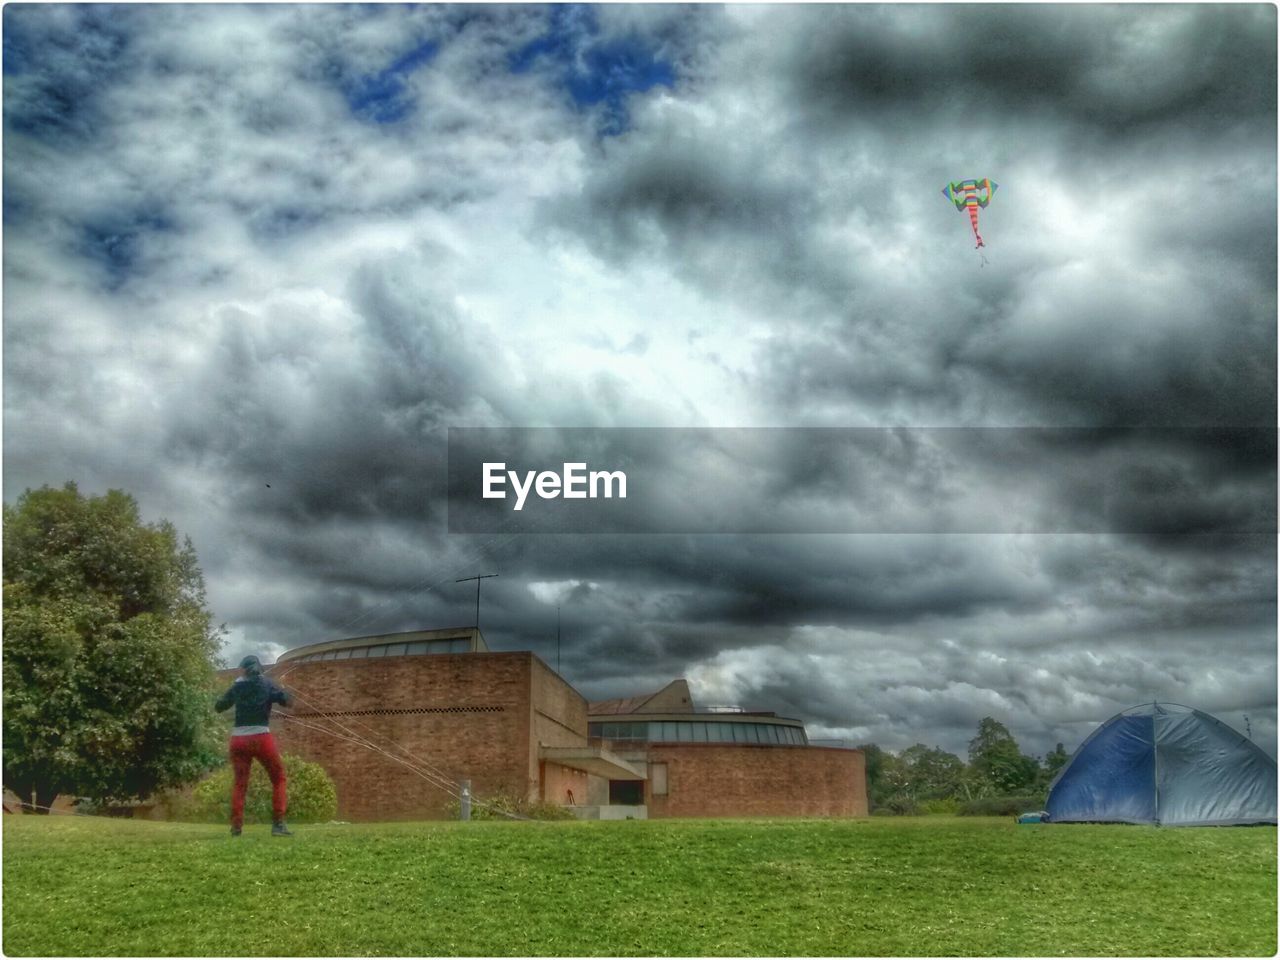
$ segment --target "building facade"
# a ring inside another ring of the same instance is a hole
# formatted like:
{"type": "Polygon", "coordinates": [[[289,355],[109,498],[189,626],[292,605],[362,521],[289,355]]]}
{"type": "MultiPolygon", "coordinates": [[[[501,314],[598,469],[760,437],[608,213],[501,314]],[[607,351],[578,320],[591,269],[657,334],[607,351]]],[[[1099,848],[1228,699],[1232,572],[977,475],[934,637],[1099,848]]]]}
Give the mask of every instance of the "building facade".
{"type": "Polygon", "coordinates": [[[651,695],[592,704],[531,652],[490,652],[478,630],[467,628],[353,638],[304,646],[285,653],[267,674],[295,694],[295,706],[272,724],[281,749],[322,765],[336,783],[340,818],[351,820],[425,819],[455,815],[457,782],[469,780],[475,798],[503,796],[568,806],[581,816],[865,816],[867,809],[862,752],[809,745],[801,722],[764,713],[697,712],[683,679],[651,695]]]}

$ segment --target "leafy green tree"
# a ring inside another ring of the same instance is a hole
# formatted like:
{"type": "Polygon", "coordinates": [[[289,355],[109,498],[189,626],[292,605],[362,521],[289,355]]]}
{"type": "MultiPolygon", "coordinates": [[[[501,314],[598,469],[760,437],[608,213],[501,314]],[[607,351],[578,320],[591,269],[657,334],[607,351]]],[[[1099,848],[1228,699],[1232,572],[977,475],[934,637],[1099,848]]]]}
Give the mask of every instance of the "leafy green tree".
{"type": "Polygon", "coordinates": [[[857,747],[863,754],[864,758],[867,794],[869,809],[874,810],[887,795],[884,781],[886,760],[892,756],[874,743],[866,743],[857,747]]]}
{"type": "Polygon", "coordinates": [[[1055,750],[1049,752],[1044,759],[1044,763],[1048,779],[1051,780],[1068,761],[1070,758],[1069,754],[1065,751],[1063,742],[1056,743],[1055,750]]]}
{"type": "Polygon", "coordinates": [[[1044,758],[1043,763],[1038,775],[1036,785],[1039,790],[1046,791],[1057,774],[1070,758],[1069,754],[1065,751],[1063,743],[1059,742],[1044,758]]]}
{"type": "Polygon", "coordinates": [[[1035,758],[1022,754],[1015,739],[1005,726],[990,716],[980,720],[977,734],[969,743],[969,760],[974,773],[997,794],[1013,794],[1026,791],[1034,787],[1040,771],[1040,764],[1035,758]]]}
{"type": "Polygon", "coordinates": [[[916,744],[899,752],[897,778],[902,794],[914,800],[949,799],[959,796],[965,773],[965,764],[957,757],[937,747],[930,748],[922,744],[916,744]]]}
{"type": "Polygon", "coordinates": [[[3,555],[3,780],[27,804],[46,809],[59,793],[73,793],[102,802],[135,799],[194,779],[216,762],[220,753],[210,693],[220,634],[205,606],[204,585],[193,547],[167,523],[143,524],[134,498],[118,490],[86,499],[72,483],[59,490],[46,487],[24,493],[15,506],[4,505],[3,555]]]}

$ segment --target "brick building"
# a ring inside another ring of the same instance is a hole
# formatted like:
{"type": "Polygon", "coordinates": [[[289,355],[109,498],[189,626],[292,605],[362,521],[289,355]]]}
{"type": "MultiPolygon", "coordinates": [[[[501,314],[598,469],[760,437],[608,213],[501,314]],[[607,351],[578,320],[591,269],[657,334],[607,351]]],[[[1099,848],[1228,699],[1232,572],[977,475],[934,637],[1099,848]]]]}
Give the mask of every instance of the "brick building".
{"type": "Polygon", "coordinates": [[[867,814],[864,762],[860,751],[809,745],[802,723],[768,713],[698,712],[683,679],[652,695],[592,704],[531,652],[491,652],[477,629],[465,628],[354,638],[309,645],[286,652],[267,673],[295,693],[298,702],[274,727],[281,750],[322,764],[336,783],[340,817],[352,820],[416,819],[448,816],[453,798],[440,783],[470,780],[477,799],[502,794],[570,806],[581,816],[862,816],[867,814]]]}

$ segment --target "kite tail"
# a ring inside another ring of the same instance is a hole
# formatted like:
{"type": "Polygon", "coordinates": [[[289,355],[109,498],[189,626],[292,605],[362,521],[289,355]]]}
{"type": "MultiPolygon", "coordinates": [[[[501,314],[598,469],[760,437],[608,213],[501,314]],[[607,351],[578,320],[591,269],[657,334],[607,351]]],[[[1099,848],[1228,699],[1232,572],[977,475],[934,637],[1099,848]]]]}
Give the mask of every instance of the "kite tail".
{"type": "Polygon", "coordinates": [[[980,235],[978,228],[978,209],[976,205],[970,205],[968,209],[971,224],[976,241],[976,246],[980,248],[985,246],[984,242],[980,235]]]}

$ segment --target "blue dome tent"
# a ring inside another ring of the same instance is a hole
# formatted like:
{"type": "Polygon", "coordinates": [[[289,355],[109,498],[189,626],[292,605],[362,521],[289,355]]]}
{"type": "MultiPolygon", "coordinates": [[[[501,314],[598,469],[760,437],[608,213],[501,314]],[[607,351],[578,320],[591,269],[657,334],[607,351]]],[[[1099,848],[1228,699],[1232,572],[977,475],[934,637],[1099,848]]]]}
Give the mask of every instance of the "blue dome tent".
{"type": "Polygon", "coordinates": [[[1093,731],[1051,783],[1046,807],[1050,822],[1118,822],[1175,826],[1277,824],[1277,764],[1258,747],[1226,724],[1201,711],[1178,705],[1151,702],[1121,712],[1093,731]]]}

